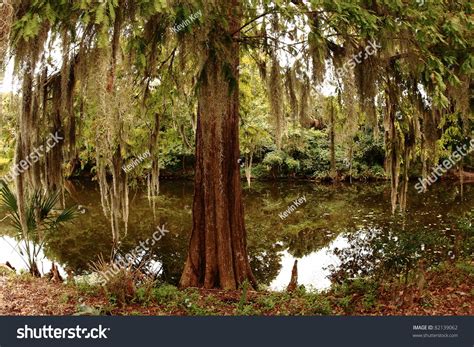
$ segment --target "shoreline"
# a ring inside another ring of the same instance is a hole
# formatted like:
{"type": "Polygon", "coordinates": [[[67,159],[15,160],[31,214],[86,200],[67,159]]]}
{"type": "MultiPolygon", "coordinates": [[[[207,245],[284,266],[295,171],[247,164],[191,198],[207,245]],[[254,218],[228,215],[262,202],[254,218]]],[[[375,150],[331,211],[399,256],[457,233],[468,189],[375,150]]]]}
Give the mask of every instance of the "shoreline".
{"type": "Polygon", "coordinates": [[[474,262],[460,262],[454,263],[444,263],[426,273],[426,287],[419,289],[414,279],[403,285],[395,282],[387,283],[373,283],[363,279],[338,285],[325,292],[308,292],[300,286],[293,291],[272,292],[265,290],[256,291],[248,289],[228,291],[216,289],[205,289],[191,288],[182,290],[167,284],[156,286],[144,286],[135,288],[133,295],[121,302],[104,287],[92,286],[81,283],[70,284],[53,282],[45,278],[36,278],[26,274],[0,273],[0,315],[132,315],[202,316],[215,315],[237,316],[248,315],[256,316],[315,315],[361,315],[365,316],[378,315],[438,315],[445,316],[474,315],[474,262]],[[370,296],[359,289],[362,284],[377,289],[370,296]]]}

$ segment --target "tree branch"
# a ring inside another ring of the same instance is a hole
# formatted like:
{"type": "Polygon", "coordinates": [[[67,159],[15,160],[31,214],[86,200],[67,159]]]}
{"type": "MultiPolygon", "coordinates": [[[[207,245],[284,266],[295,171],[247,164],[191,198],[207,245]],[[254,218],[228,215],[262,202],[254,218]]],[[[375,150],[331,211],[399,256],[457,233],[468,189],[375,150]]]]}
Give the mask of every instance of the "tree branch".
{"type": "Polygon", "coordinates": [[[273,8],[252,19],[252,20],[248,22],[243,25],[238,29],[234,32],[232,33],[232,37],[246,27],[259,19],[267,15],[276,11],[278,9],[274,8],[273,8]]]}

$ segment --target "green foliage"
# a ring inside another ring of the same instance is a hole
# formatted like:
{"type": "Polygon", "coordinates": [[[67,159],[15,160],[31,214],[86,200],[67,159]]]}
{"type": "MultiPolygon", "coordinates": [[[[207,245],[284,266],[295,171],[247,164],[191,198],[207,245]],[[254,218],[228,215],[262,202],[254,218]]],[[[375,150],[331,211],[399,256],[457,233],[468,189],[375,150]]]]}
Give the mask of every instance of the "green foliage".
{"type": "Polygon", "coordinates": [[[99,291],[99,287],[91,284],[86,281],[78,281],[74,283],[75,288],[81,293],[85,295],[96,295],[99,291]]]}
{"type": "Polygon", "coordinates": [[[212,311],[212,307],[209,307],[201,302],[201,298],[199,293],[189,289],[184,292],[182,297],[179,303],[179,306],[184,309],[190,315],[202,316],[207,315],[212,315],[216,313],[212,311]]]}
{"type": "Polygon", "coordinates": [[[0,276],[5,276],[9,275],[13,273],[13,270],[2,264],[2,266],[0,266],[0,276]]]}
{"type": "Polygon", "coordinates": [[[362,308],[366,310],[370,310],[377,306],[377,301],[379,290],[379,282],[369,278],[355,278],[357,279],[348,280],[333,287],[333,291],[337,298],[337,303],[346,313],[350,314],[356,307],[356,305],[360,303],[362,308]]]}
{"type": "Polygon", "coordinates": [[[249,286],[249,282],[246,280],[245,280],[241,287],[242,287],[242,291],[240,299],[237,307],[238,311],[242,311],[243,310],[245,305],[246,305],[247,299],[247,295],[249,286]]]}
{"type": "Polygon", "coordinates": [[[132,302],[136,296],[137,287],[135,286],[137,273],[128,269],[120,268],[119,270],[109,276],[103,287],[106,295],[112,305],[117,305],[121,306],[132,302]]]}
{"type": "Polygon", "coordinates": [[[276,306],[278,302],[278,297],[275,293],[271,293],[267,295],[261,297],[257,302],[262,308],[264,311],[267,310],[271,311],[271,310],[275,309],[276,306]]]}
{"type": "Polygon", "coordinates": [[[103,314],[102,310],[99,308],[94,307],[82,304],[78,304],[76,308],[76,312],[72,315],[75,316],[98,316],[103,314]]]}
{"type": "Polygon", "coordinates": [[[385,153],[383,141],[383,138],[379,137],[378,139],[374,139],[373,134],[362,132],[358,134],[358,135],[355,141],[354,156],[355,166],[360,165],[365,165],[368,167],[383,167],[385,157],[385,153]]]}
{"type": "MultiPolygon", "coordinates": [[[[342,262],[340,269],[333,269],[332,278],[337,282],[341,283],[347,278],[362,278],[366,276],[374,279],[400,277],[407,283],[410,273],[420,266],[427,268],[441,264],[445,261],[456,259],[460,261],[470,257],[474,248],[474,230],[472,222],[473,218],[471,213],[465,218],[460,220],[452,231],[450,227],[443,231],[435,231],[430,229],[389,231],[377,230],[350,233],[347,238],[352,246],[342,250],[335,250],[342,262]]],[[[353,288],[357,288],[360,282],[354,281],[353,288]]]]}
{"type": "Polygon", "coordinates": [[[158,304],[167,305],[178,302],[182,297],[182,293],[175,286],[167,284],[164,284],[152,290],[153,296],[153,297],[156,301],[158,304]]]}
{"type": "Polygon", "coordinates": [[[311,312],[308,313],[315,315],[328,315],[332,314],[332,310],[330,301],[326,298],[324,294],[314,293],[310,294],[305,294],[306,303],[307,303],[309,311],[311,312]]]}
{"type": "Polygon", "coordinates": [[[151,280],[147,280],[138,287],[135,292],[135,296],[134,301],[135,301],[144,305],[148,305],[152,303],[154,299],[154,287],[156,283],[156,282],[151,280]]]}
{"type": "MultiPolygon", "coordinates": [[[[379,3],[341,0],[292,3],[266,0],[242,3],[242,23],[253,23],[245,28],[245,38],[241,46],[239,72],[240,150],[247,160],[252,156],[256,165],[253,176],[270,177],[294,176],[327,178],[329,169],[328,136],[327,130],[317,132],[307,129],[306,121],[318,119],[327,123],[328,99],[335,101],[336,160],[338,173],[348,176],[348,168],[344,162],[351,147],[355,143],[352,177],[361,179],[386,177],[383,171],[383,135],[378,139],[366,137],[364,124],[369,112],[363,108],[377,96],[377,118],[371,126],[380,131],[384,110],[381,105],[387,81],[397,76],[397,88],[401,102],[413,117],[423,117],[415,112],[421,101],[404,95],[426,94],[425,106],[434,114],[439,111],[440,146],[446,150],[470,129],[467,100],[460,92],[468,92],[468,82],[474,70],[474,57],[471,51],[472,7],[467,0],[452,2],[432,1],[426,4],[383,1],[379,3]],[[345,55],[363,50],[369,41],[381,44],[380,53],[371,57],[370,64],[358,63],[356,74],[367,77],[358,81],[343,80],[331,96],[323,96],[319,89],[330,65],[336,67],[351,57],[345,55]],[[269,62],[272,57],[278,57],[277,64],[285,71],[292,71],[294,78],[292,89],[285,80],[286,95],[278,96],[284,114],[280,130],[284,132],[282,152],[277,151],[268,100],[275,97],[267,92],[269,62]],[[270,11],[258,21],[251,21],[267,8],[279,9],[276,14],[270,11]],[[325,21],[316,23],[308,13],[320,12],[325,21]],[[308,101],[305,105],[302,89],[308,91],[308,101]],[[373,76],[371,69],[381,72],[381,76],[373,76]],[[279,44],[269,43],[268,37],[274,38],[279,44]],[[274,15],[278,25],[271,23],[270,17],[274,15]],[[415,91],[409,86],[422,86],[415,91]],[[358,89],[360,101],[354,96],[358,89]]],[[[97,54],[95,48],[109,49],[116,25],[120,24],[119,50],[124,59],[116,69],[117,92],[129,87],[119,101],[128,108],[120,111],[123,122],[123,156],[124,162],[147,149],[156,113],[160,119],[157,159],[160,167],[175,172],[181,168],[184,160],[192,162],[197,102],[195,91],[203,57],[201,49],[189,50],[190,45],[205,43],[213,52],[220,51],[229,41],[228,35],[214,35],[215,28],[225,28],[228,24],[222,8],[211,9],[197,2],[185,3],[178,1],[152,0],[147,1],[83,0],[73,2],[45,0],[16,5],[11,44],[12,52],[20,64],[30,53],[37,60],[53,43],[46,44],[48,36],[54,42],[61,38],[73,47],[89,43],[78,57],[87,59],[97,54]],[[208,12],[176,34],[171,34],[171,27],[184,21],[198,11],[208,12]],[[131,74],[134,79],[123,79],[131,74]]],[[[99,73],[92,68],[86,73],[79,68],[77,76],[81,91],[74,95],[74,111],[81,124],[81,135],[78,141],[82,170],[93,170],[102,124],[94,120],[101,111],[103,99],[93,101],[82,92],[87,80],[99,73]]],[[[145,166],[129,174],[136,184],[149,174],[152,165],[145,166]]],[[[223,61],[226,78],[237,86],[236,76],[227,62],[223,61]]],[[[411,131],[405,124],[399,128],[405,136],[411,131]]],[[[12,143],[12,137],[3,135],[0,142],[12,143]]],[[[57,42],[58,48],[68,51],[70,47],[57,42]]],[[[10,107],[8,118],[20,108],[10,107]]],[[[56,65],[52,60],[45,65],[56,65]]]]}
{"type": "Polygon", "coordinates": [[[469,275],[469,276],[474,277],[474,264],[473,264],[466,261],[464,262],[457,262],[456,265],[457,269],[463,271],[469,275]]]}
{"type": "Polygon", "coordinates": [[[61,226],[68,222],[72,221],[77,215],[77,208],[73,206],[63,210],[56,210],[55,207],[59,202],[60,197],[59,192],[45,194],[39,190],[35,191],[27,198],[25,214],[26,224],[26,230],[22,227],[18,210],[17,198],[12,192],[6,182],[0,179],[0,199],[3,207],[6,209],[7,215],[15,232],[14,236],[19,242],[18,246],[20,255],[25,258],[30,272],[35,275],[40,275],[37,266],[37,259],[45,244],[53,233],[58,231],[61,226]]]}
{"type": "Polygon", "coordinates": [[[275,170],[279,170],[283,164],[287,156],[284,152],[280,150],[281,151],[275,150],[277,151],[273,151],[266,154],[262,162],[262,164],[263,164],[267,166],[267,170],[271,170],[271,169],[275,170]]]}

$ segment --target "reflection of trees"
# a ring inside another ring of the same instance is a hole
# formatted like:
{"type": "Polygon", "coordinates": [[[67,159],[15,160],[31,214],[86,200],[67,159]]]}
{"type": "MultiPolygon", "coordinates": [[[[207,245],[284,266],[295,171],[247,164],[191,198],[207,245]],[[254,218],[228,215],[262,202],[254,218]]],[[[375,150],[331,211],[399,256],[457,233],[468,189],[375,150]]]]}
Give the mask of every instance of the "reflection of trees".
{"type": "Polygon", "coordinates": [[[338,269],[332,268],[332,279],[340,283],[349,278],[370,276],[380,279],[402,276],[406,281],[411,271],[419,267],[428,268],[445,260],[453,259],[458,256],[464,256],[470,253],[458,245],[466,243],[459,240],[469,240],[469,235],[465,230],[461,229],[439,231],[430,229],[390,230],[379,230],[359,231],[346,234],[350,246],[343,249],[337,249],[333,252],[340,258],[341,264],[338,269]]]}
{"type": "Polygon", "coordinates": [[[350,205],[353,209],[356,204],[349,201],[361,193],[361,188],[350,188],[344,195],[347,200],[339,198],[340,192],[331,186],[320,186],[317,193],[313,191],[314,186],[293,184],[289,186],[285,185],[275,184],[262,189],[256,194],[253,189],[247,192],[245,204],[249,251],[252,269],[259,282],[269,284],[278,274],[281,268],[281,260],[280,251],[286,249],[295,257],[302,257],[318,250],[327,245],[336,237],[338,233],[352,223],[352,216],[347,214],[350,205]],[[283,211],[296,199],[305,194],[308,198],[308,202],[301,206],[285,220],[281,220],[277,214],[283,211]],[[324,197],[325,202],[314,199],[315,196],[324,197]]]}
{"type": "Polygon", "coordinates": [[[285,236],[284,239],[285,245],[287,245],[289,253],[295,257],[300,258],[309,254],[317,251],[326,246],[334,239],[334,235],[329,233],[325,230],[321,228],[317,229],[305,229],[307,228],[301,230],[295,234],[285,236]]]}
{"type": "Polygon", "coordinates": [[[108,225],[104,218],[97,218],[92,215],[84,216],[79,214],[79,217],[72,226],[65,227],[50,236],[45,246],[45,256],[56,261],[66,268],[72,269],[75,273],[79,274],[85,271],[90,271],[89,266],[90,262],[97,259],[100,254],[110,255],[112,240],[111,235],[107,228],[108,225]]]}
{"type": "MultiPolygon", "coordinates": [[[[386,185],[356,185],[340,187],[317,185],[255,182],[251,189],[245,191],[245,210],[250,262],[255,275],[260,283],[268,284],[276,277],[281,269],[280,251],[287,249],[294,257],[303,257],[328,245],[340,232],[359,224],[364,227],[368,225],[387,226],[393,219],[381,203],[386,185]],[[307,196],[307,202],[284,220],[277,215],[302,194],[307,196]]],[[[458,218],[460,209],[470,208],[473,194],[465,194],[465,205],[450,204],[445,198],[454,199],[447,186],[440,184],[433,187],[429,196],[410,199],[410,206],[418,212],[407,219],[407,231],[385,231],[372,240],[358,238],[357,233],[347,233],[353,248],[345,253],[338,253],[344,262],[338,276],[343,279],[362,274],[404,273],[405,269],[417,265],[411,257],[417,252],[431,262],[436,260],[440,251],[445,256],[453,248],[453,244],[467,244],[451,237],[458,238],[456,228],[451,226],[450,221],[458,218]],[[451,227],[451,231],[439,232],[434,229],[413,231],[416,226],[436,223],[436,229],[451,227]],[[437,214],[453,211],[453,217],[440,220],[437,214]],[[371,250],[382,252],[381,254],[371,254],[371,250]],[[421,244],[425,244],[425,252],[421,251],[421,244]],[[397,242],[393,236],[398,236],[397,242]]],[[[161,239],[149,253],[150,259],[161,264],[163,268],[158,279],[172,283],[177,283],[182,270],[191,227],[192,183],[175,181],[162,183],[162,195],[155,198],[155,217],[152,211],[153,206],[142,193],[137,193],[131,201],[129,230],[128,237],[122,241],[120,252],[125,254],[133,249],[143,240],[150,238],[158,225],[164,224],[170,232],[161,239]]],[[[89,271],[89,263],[96,260],[101,252],[107,260],[110,254],[112,242],[109,230],[109,221],[104,218],[100,209],[99,198],[94,186],[76,185],[75,204],[85,206],[87,210],[76,219],[73,225],[64,228],[53,234],[45,246],[45,252],[48,257],[78,272],[89,271]]],[[[401,224],[395,221],[391,229],[402,229],[401,224]]],[[[466,193],[471,188],[466,186],[466,193]]]]}
{"type": "Polygon", "coordinates": [[[150,256],[149,260],[152,260],[161,264],[161,271],[157,277],[160,281],[176,285],[178,284],[182,271],[186,255],[189,235],[186,233],[176,233],[170,232],[161,238],[149,252],[150,256]]]}
{"type": "Polygon", "coordinates": [[[281,268],[281,258],[279,253],[282,249],[280,245],[276,243],[280,238],[281,228],[276,227],[271,218],[258,218],[255,212],[258,209],[253,209],[252,214],[246,221],[247,227],[246,226],[247,231],[248,251],[250,259],[250,263],[254,275],[259,283],[266,284],[268,285],[278,274],[281,268]]]}
{"type": "Polygon", "coordinates": [[[269,246],[264,249],[259,249],[249,248],[250,263],[253,271],[253,273],[256,278],[258,283],[269,285],[272,281],[277,276],[281,269],[281,256],[280,251],[283,249],[277,244],[269,246]]]}
{"type": "MultiPolygon", "coordinates": [[[[132,200],[130,207],[131,212],[128,236],[123,240],[118,252],[124,255],[136,248],[140,242],[151,238],[158,225],[165,224],[170,233],[166,235],[156,243],[150,253],[150,258],[163,264],[162,276],[174,281],[181,269],[184,258],[183,252],[187,245],[191,224],[190,203],[192,198],[191,191],[183,192],[189,189],[188,185],[175,184],[171,187],[162,188],[167,194],[166,198],[158,197],[155,202],[155,215],[151,209],[153,205],[148,202],[144,195],[140,194],[132,200]]],[[[98,203],[99,199],[97,192],[88,187],[81,186],[81,194],[77,194],[83,199],[76,202],[87,207],[86,213],[79,215],[72,226],[63,229],[52,235],[45,247],[45,252],[48,257],[73,270],[77,273],[90,270],[90,263],[97,260],[101,253],[107,261],[110,257],[112,242],[109,231],[110,223],[102,214],[98,203]]]]}
{"type": "Polygon", "coordinates": [[[127,247],[123,247],[122,253],[132,250],[139,245],[140,241],[151,238],[154,232],[157,231],[157,226],[165,225],[165,229],[169,231],[158,241],[153,245],[147,253],[147,261],[161,264],[160,274],[156,277],[161,281],[173,284],[178,284],[185,260],[191,228],[191,215],[188,203],[188,199],[183,199],[167,196],[166,198],[160,197],[156,204],[155,213],[154,217],[149,210],[149,205],[144,205],[142,212],[142,216],[137,220],[135,225],[147,226],[138,230],[133,235],[133,239],[127,242],[127,247]]]}

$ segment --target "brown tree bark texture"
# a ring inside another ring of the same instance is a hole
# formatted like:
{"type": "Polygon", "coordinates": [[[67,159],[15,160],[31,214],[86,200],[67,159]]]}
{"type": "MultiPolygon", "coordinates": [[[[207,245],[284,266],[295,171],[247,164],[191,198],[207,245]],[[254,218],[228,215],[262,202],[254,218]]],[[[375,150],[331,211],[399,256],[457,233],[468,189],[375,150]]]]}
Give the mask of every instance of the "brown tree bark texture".
{"type": "MultiPolygon", "coordinates": [[[[238,80],[239,44],[232,39],[223,60],[221,55],[208,55],[202,83],[199,89],[198,99],[198,119],[196,137],[196,159],[193,213],[193,226],[187,258],[180,283],[181,287],[194,287],[236,289],[246,280],[255,285],[248,258],[239,166],[239,113],[238,80]],[[224,73],[225,66],[230,67],[235,80],[231,84],[228,74],[224,73]]],[[[233,5],[223,3],[223,7],[229,8],[229,32],[232,33],[239,28],[238,0],[232,0],[233,5]]]]}

